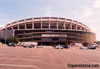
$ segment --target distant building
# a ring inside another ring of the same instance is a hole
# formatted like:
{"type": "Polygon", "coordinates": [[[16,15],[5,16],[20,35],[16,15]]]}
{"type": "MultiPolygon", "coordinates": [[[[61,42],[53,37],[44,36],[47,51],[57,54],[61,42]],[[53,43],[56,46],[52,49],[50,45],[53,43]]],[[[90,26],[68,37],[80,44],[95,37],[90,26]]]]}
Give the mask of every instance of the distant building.
{"type": "Polygon", "coordinates": [[[65,18],[53,17],[37,17],[35,18],[31,18],[19,20],[8,24],[3,28],[0,31],[0,38],[3,39],[7,39],[8,37],[15,36],[19,38],[21,42],[34,42],[34,41],[39,43],[42,44],[40,43],[44,44],[59,43],[64,44],[62,43],[69,42],[87,42],[91,43],[96,41],[96,37],[95,33],[91,32],[91,30],[85,25],[80,22],[70,19],[65,18]]]}

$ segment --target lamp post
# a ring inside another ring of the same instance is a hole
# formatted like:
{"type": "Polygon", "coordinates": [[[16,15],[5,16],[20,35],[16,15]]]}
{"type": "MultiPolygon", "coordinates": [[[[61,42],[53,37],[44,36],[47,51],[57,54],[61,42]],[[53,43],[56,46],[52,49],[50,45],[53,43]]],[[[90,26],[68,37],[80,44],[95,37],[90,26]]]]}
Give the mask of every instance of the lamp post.
{"type": "Polygon", "coordinates": [[[0,31],[0,43],[1,41],[1,29],[0,31]]]}
{"type": "Polygon", "coordinates": [[[5,35],[4,34],[5,38],[5,45],[6,43],[6,39],[7,37],[6,32],[6,28],[4,33],[5,35]]]}

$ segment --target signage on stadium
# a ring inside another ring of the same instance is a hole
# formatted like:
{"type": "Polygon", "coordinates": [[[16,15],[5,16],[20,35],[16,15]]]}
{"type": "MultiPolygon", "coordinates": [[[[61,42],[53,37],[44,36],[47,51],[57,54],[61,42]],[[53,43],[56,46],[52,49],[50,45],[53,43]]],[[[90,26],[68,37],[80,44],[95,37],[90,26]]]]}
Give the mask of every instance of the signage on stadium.
{"type": "Polygon", "coordinates": [[[67,37],[67,35],[65,34],[42,34],[42,37],[67,37]]]}

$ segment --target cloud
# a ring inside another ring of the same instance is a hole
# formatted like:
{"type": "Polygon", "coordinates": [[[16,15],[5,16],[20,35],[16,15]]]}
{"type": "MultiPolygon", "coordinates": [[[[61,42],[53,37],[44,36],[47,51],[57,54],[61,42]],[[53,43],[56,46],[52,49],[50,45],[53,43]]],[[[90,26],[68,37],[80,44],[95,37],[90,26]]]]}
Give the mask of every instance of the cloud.
{"type": "Polygon", "coordinates": [[[83,14],[81,18],[81,22],[82,21],[88,26],[92,29],[92,31],[96,33],[97,37],[97,40],[100,40],[100,33],[99,29],[100,31],[99,25],[100,27],[100,13],[99,15],[100,11],[100,0],[95,0],[94,2],[93,0],[92,6],[85,8],[83,14]]]}
{"type": "Polygon", "coordinates": [[[6,19],[0,18],[0,28],[6,27],[5,26],[6,24],[12,21],[8,19],[6,19]]]}
{"type": "Polygon", "coordinates": [[[92,15],[92,13],[93,15],[92,8],[87,8],[84,12],[84,17],[88,17],[92,15]]]}
{"type": "Polygon", "coordinates": [[[4,25],[10,22],[12,20],[0,18],[0,25],[4,25]]]}
{"type": "Polygon", "coordinates": [[[6,27],[4,25],[0,25],[0,29],[2,27],[6,27]]]}
{"type": "Polygon", "coordinates": [[[47,16],[51,16],[53,13],[52,6],[51,5],[47,5],[45,8],[45,12],[44,15],[47,16]]]}
{"type": "Polygon", "coordinates": [[[100,0],[94,0],[94,8],[100,8],[100,0]]]}

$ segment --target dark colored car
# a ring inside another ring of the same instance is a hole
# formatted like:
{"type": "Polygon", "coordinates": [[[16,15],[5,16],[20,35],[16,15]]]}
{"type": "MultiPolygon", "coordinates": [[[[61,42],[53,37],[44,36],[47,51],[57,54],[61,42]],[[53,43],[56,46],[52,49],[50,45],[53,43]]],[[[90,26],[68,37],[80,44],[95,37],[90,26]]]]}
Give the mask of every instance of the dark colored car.
{"type": "Polygon", "coordinates": [[[9,43],[8,46],[11,47],[16,47],[16,43],[9,43]]]}
{"type": "Polygon", "coordinates": [[[66,45],[63,45],[63,48],[67,48],[65,49],[70,48],[66,45]]]}
{"type": "Polygon", "coordinates": [[[43,48],[43,45],[38,45],[37,48],[43,48]]]}
{"type": "Polygon", "coordinates": [[[26,44],[22,47],[27,48],[31,48],[36,47],[32,44],[26,44]]]}

